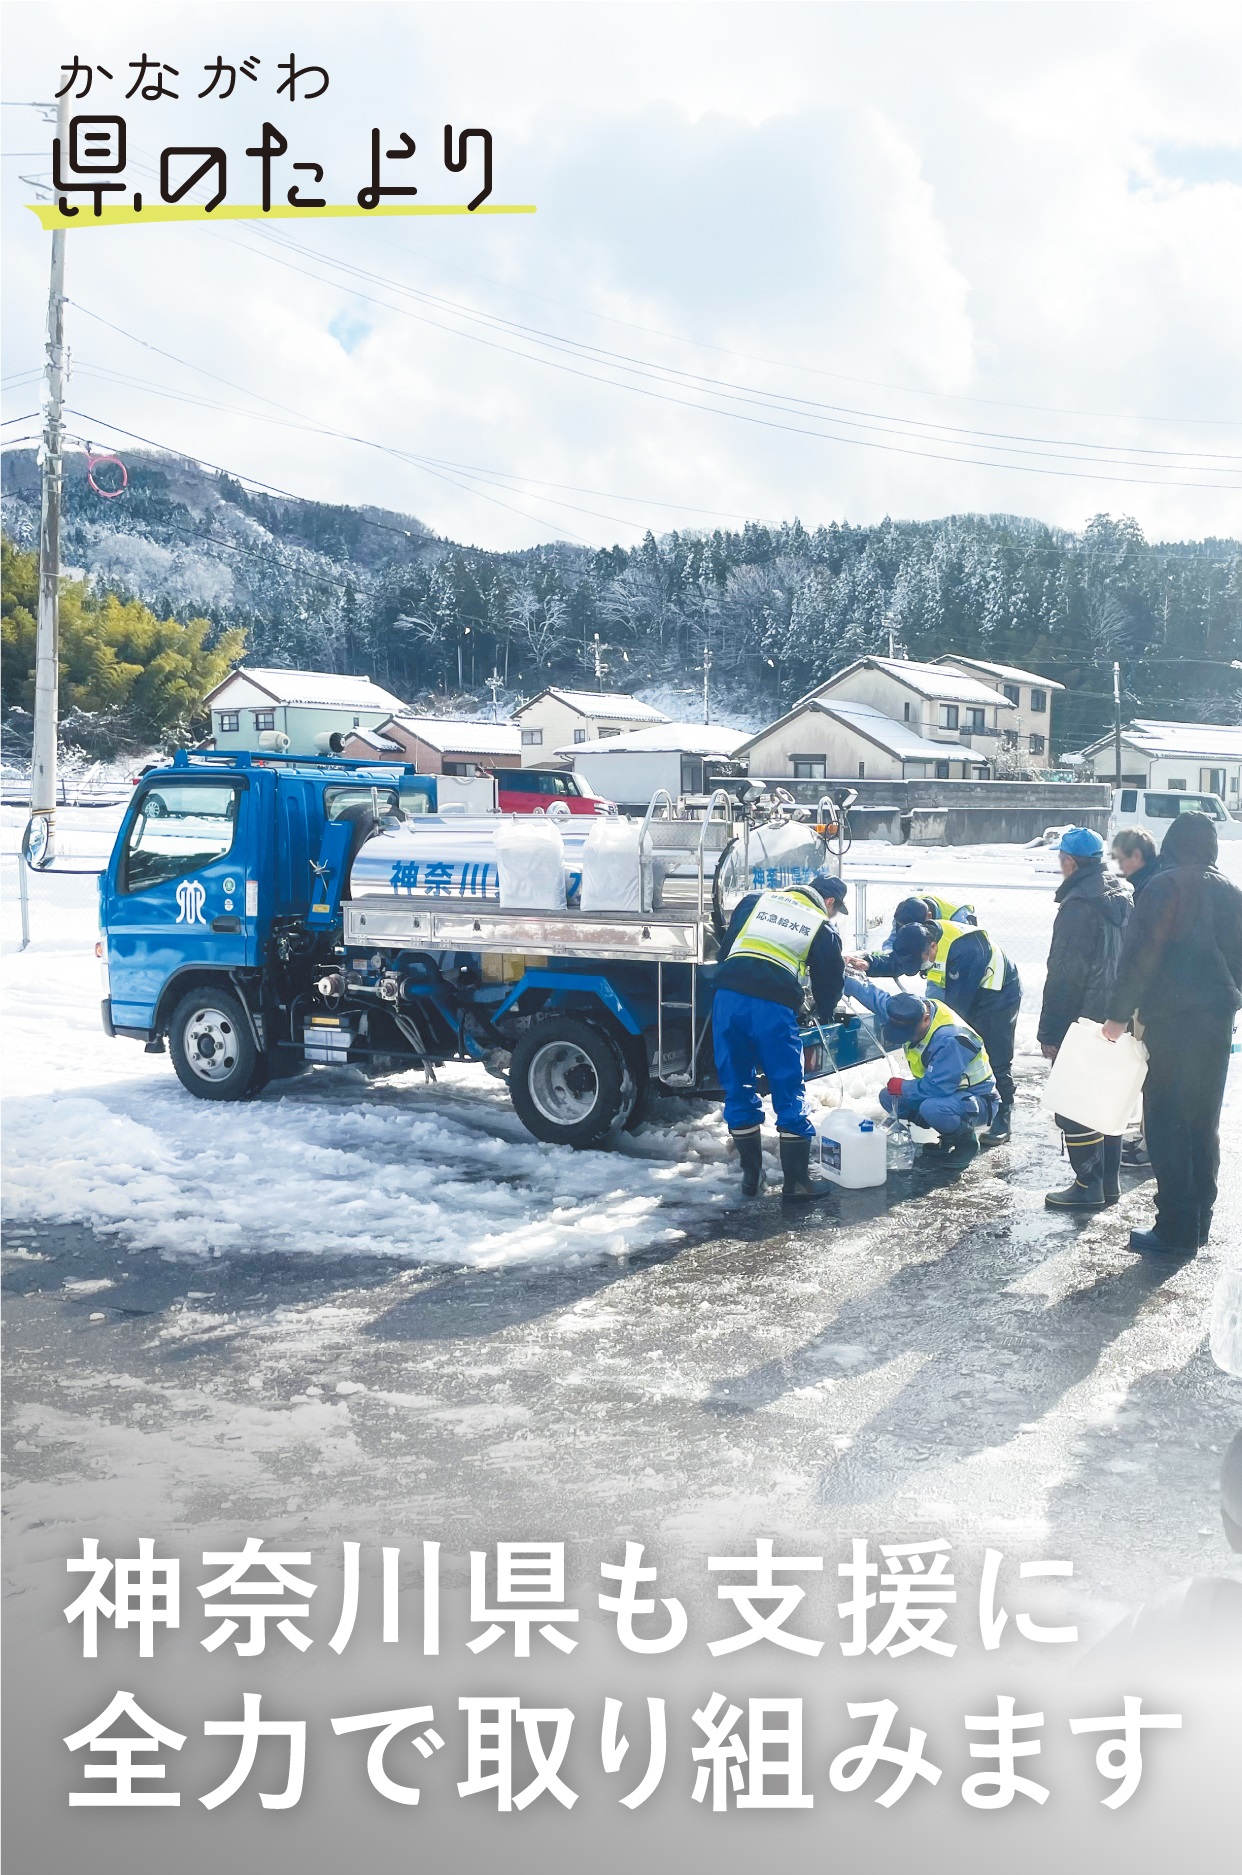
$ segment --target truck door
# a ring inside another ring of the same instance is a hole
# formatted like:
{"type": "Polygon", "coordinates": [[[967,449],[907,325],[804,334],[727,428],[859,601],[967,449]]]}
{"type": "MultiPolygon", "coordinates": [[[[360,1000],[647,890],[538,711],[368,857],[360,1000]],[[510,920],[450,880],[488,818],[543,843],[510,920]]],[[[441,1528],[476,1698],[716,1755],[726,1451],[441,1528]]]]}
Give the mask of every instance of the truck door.
{"type": "Polygon", "coordinates": [[[103,906],[107,942],[113,1022],[119,1029],[152,1027],[161,991],[173,973],[192,966],[239,967],[253,960],[257,892],[247,860],[253,841],[250,792],[245,780],[208,776],[183,779],[151,776],[135,802],[107,870],[103,906]]]}

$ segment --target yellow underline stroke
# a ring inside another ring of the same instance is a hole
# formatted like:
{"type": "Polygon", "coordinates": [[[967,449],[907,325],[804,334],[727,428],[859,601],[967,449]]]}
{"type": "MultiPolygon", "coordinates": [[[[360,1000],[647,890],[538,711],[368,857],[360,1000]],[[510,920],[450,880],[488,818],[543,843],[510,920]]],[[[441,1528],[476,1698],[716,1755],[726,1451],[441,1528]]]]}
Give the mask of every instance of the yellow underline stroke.
{"type": "Polygon", "coordinates": [[[295,219],[299,220],[354,217],[363,219],[402,216],[482,216],[535,214],[536,205],[485,203],[472,211],[463,204],[401,203],[382,203],[369,211],[355,204],[328,205],[321,208],[300,208],[284,204],[275,205],[267,212],[258,204],[222,204],[209,212],[200,205],[155,203],[136,211],[132,205],[105,204],[100,215],[95,216],[89,204],[82,206],[76,216],[65,217],[55,204],[26,204],[39,220],[44,231],[85,229],[173,222],[295,219]]]}

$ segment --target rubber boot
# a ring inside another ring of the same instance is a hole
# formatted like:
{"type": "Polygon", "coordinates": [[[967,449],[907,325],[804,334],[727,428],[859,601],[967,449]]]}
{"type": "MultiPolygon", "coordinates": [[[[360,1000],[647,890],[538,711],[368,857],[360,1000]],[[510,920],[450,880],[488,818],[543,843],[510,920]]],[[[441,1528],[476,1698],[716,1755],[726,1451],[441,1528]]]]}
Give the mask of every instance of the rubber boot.
{"type": "Polygon", "coordinates": [[[986,1146],[995,1146],[1008,1141],[1011,1136],[1012,1103],[1002,1103],[989,1129],[981,1135],[981,1143],[986,1146]]]}
{"type": "Polygon", "coordinates": [[[1119,1203],[1120,1193],[1119,1175],[1121,1160],[1122,1142],[1120,1137],[1105,1136],[1101,1157],[1101,1182],[1105,1207],[1110,1207],[1119,1203]]]}
{"type": "Polygon", "coordinates": [[[1146,1254],[1156,1254],[1185,1259],[1195,1258],[1198,1246],[1171,1243],[1164,1240],[1156,1228],[1148,1231],[1132,1231],[1129,1240],[1130,1249],[1146,1254]]]}
{"type": "Polygon", "coordinates": [[[733,1133],[743,1174],[742,1185],[743,1195],[747,1198],[756,1197],[764,1182],[762,1139],[761,1130],[757,1127],[749,1131],[733,1133]]]}
{"type": "Polygon", "coordinates": [[[819,1198],[827,1188],[828,1181],[812,1177],[810,1171],[811,1139],[783,1134],[780,1138],[780,1157],[784,1179],[782,1195],[783,1202],[804,1202],[819,1198]]]}
{"type": "Polygon", "coordinates": [[[1064,1137],[1067,1154],[1076,1177],[1068,1187],[1045,1194],[1045,1206],[1052,1209],[1075,1211],[1095,1211],[1105,1208],[1106,1201],[1102,1176],[1103,1150],[1097,1134],[1092,1145],[1084,1146],[1067,1133],[1064,1137]]]}
{"type": "Polygon", "coordinates": [[[973,1127],[962,1124],[955,1132],[942,1135],[940,1147],[942,1157],[951,1163],[961,1164],[974,1157],[979,1149],[979,1139],[973,1127]]]}

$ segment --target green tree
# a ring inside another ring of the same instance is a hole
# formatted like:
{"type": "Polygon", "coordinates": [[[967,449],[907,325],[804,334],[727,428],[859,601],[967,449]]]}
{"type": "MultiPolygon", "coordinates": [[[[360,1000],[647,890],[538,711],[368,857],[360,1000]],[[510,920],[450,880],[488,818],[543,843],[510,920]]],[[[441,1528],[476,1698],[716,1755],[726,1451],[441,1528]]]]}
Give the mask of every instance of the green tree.
{"type": "MultiPolygon", "coordinates": [[[[83,582],[63,582],[60,597],[59,703],[62,716],[96,717],[137,746],[191,733],[206,695],[241,657],[245,634],[238,629],[224,631],[209,643],[213,627],[208,619],[160,619],[139,600],[123,601],[112,593],[94,596],[83,582]]],[[[37,605],[37,555],[20,551],[6,539],[0,547],[3,672],[0,689],[4,710],[33,708],[37,605]]]]}

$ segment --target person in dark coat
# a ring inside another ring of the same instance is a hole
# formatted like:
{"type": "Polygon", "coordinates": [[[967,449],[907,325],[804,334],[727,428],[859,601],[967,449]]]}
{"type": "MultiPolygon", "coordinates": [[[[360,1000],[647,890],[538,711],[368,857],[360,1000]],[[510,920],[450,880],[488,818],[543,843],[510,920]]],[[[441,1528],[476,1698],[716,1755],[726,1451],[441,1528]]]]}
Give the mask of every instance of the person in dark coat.
{"type": "MultiPolygon", "coordinates": [[[[1101,1023],[1108,1013],[1108,1000],[1121,956],[1123,932],[1133,904],[1129,885],[1105,869],[1103,840],[1089,828],[1069,828],[1061,839],[1059,854],[1063,880],[1055,895],[1057,906],[1037,1035],[1044,1057],[1054,1060],[1069,1028],[1082,1016],[1101,1023]]],[[[1068,1210],[1097,1210],[1118,1202],[1122,1140],[1059,1113],[1056,1117],[1075,1178],[1068,1187],[1045,1194],[1048,1208],[1068,1210]]]]}
{"type": "Polygon", "coordinates": [[[1137,1013],[1150,1059],[1144,1090],[1144,1132],[1157,1186],[1155,1228],[1131,1233],[1131,1247],[1144,1252],[1191,1256],[1208,1240],[1217,1189],[1220,1115],[1230,1055],[1234,1018],[1242,1003],[1242,892],[1217,870],[1218,840],[1214,822],[1204,814],[1192,812],[1178,816],[1162,841],[1159,874],[1145,890],[1127,930],[1116,981],[1109,997],[1104,1035],[1116,1041],[1137,1013]]]}
{"type": "Polygon", "coordinates": [[[1112,857],[1120,872],[1130,886],[1135,902],[1158,872],[1159,864],[1155,842],[1150,833],[1141,828],[1120,829],[1112,841],[1112,857]]]}

